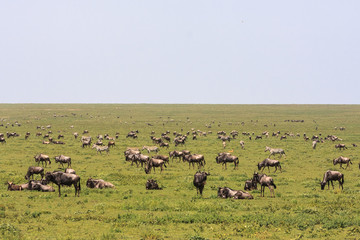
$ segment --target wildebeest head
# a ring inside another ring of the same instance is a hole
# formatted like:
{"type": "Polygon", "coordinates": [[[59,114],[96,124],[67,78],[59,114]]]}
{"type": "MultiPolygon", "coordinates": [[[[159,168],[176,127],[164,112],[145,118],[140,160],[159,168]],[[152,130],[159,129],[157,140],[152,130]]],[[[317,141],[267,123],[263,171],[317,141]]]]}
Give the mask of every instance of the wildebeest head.
{"type": "Polygon", "coordinates": [[[321,190],[324,190],[326,183],[327,182],[322,182],[320,183],[321,187],[321,190]]]}

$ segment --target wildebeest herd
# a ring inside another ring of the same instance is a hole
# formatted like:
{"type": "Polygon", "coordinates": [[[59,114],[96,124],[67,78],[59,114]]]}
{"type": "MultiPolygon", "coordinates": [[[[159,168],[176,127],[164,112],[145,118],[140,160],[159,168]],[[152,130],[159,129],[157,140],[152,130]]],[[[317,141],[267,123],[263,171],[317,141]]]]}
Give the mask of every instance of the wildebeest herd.
{"type": "MultiPolygon", "coordinates": [[[[207,178],[212,176],[209,171],[205,171],[206,165],[206,161],[204,155],[199,153],[192,153],[188,150],[175,150],[169,151],[167,155],[162,155],[158,153],[162,147],[168,149],[173,143],[175,147],[180,145],[185,147],[189,135],[194,142],[200,137],[207,137],[213,133],[210,131],[206,132],[199,130],[192,129],[185,134],[181,128],[181,133],[173,132],[173,141],[171,141],[170,131],[163,132],[160,137],[155,137],[155,131],[152,131],[149,138],[154,145],[151,146],[147,145],[140,147],[125,146],[124,157],[125,161],[140,167],[144,168],[145,174],[155,173],[158,167],[160,175],[169,166],[170,160],[189,164],[189,169],[197,167],[197,171],[194,175],[193,184],[196,188],[198,194],[202,195],[204,190],[207,178]],[[153,152],[156,155],[150,156],[153,152]]],[[[29,166],[25,178],[28,182],[24,184],[17,185],[12,182],[7,182],[8,190],[35,190],[45,192],[55,192],[54,188],[47,184],[52,183],[58,186],[58,195],[61,196],[61,186],[74,186],[75,192],[75,196],[80,196],[81,185],[80,178],[72,168],[72,158],[62,154],[54,157],[55,163],[61,164],[61,168],[68,167],[62,171],[45,172],[44,169],[51,165],[51,158],[47,155],[43,153],[39,153],[34,156],[35,162],[39,166],[29,166]],[[42,180],[34,180],[34,175],[40,175],[42,180]]],[[[218,197],[222,198],[245,199],[251,199],[255,198],[247,191],[257,190],[257,184],[260,184],[260,196],[264,197],[265,187],[269,188],[271,197],[275,197],[274,189],[277,188],[274,178],[262,173],[266,167],[270,174],[270,167],[275,168],[274,173],[278,171],[283,172],[280,159],[286,156],[284,149],[265,146],[265,152],[269,152],[269,156],[257,164],[257,170],[253,172],[253,177],[244,183],[244,191],[240,190],[234,190],[228,187],[218,187],[218,197]],[[274,158],[278,156],[280,160],[270,158],[274,158]]],[[[110,148],[121,144],[114,144],[121,134],[116,133],[114,138],[106,134],[102,135],[98,134],[95,144],[91,136],[81,136],[79,147],[95,149],[100,156],[104,152],[110,155],[110,148]],[[108,140],[108,144],[104,146],[103,139],[108,140]]],[[[239,157],[232,154],[233,151],[225,151],[217,154],[214,158],[215,163],[222,165],[222,169],[227,170],[227,163],[234,163],[234,170],[237,170],[240,162],[239,157]]],[[[328,189],[331,183],[333,187],[333,181],[339,181],[339,187],[343,189],[344,179],[344,174],[337,171],[333,171],[327,170],[320,184],[322,190],[328,182],[328,189]]],[[[282,136],[280,131],[271,133],[263,132],[260,136],[253,133],[243,132],[243,136],[248,137],[250,142],[254,135],[256,140],[260,141],[264,138],[275,137],[280,137],[280,141],[288,138],[286,137],[300,137],[300,134],[285,133],[282,136]]],[[[89,177],[86,183],[87,188],[114,188],[115,186],[111,183],[101,179],[93,179],[89,177]]],[[[225,131],[219,131],[217,136],[222,142],[224,150],[226,147],[226,142],[234,141],[239,135],[238,131],[234,130],[227,136],[225,131]]],[[[324,138],[315,135],[311,137],[312,143],[312,147],[315,151],[317,143],[327,141],[340,141],[343,140],[333,135],[329,135],[324,138]]],[[[347,169],[352,162],[348,157],[341,156],[333,159],[333,165],[339,164],[341,169],[347,169]],[[346,163],[346,168],[341,167],[346,163]]],[[[36,137],[49,138],[48,144],[66,144],[63,142],[51,139],[51,131],[47,131],[49,132],[43,136],[41,132],[36,133],[36,137]]],[[[157,180],[149,179],[145,185],[147,190],[154,189],[163,189],[158,186],[157,180]]],[[[137,139],[140,133],[137,129],[127,133],[126,138],[137,139]]],[[[343,144],[335,144],[335,148],[344,151],[348,148],[343,144]]],[[[238,147],[245,151],[245,140],[240,140],[238,147]]],[[[7,138],[21,136],[15,133],[6,133],[7,138]]],[[[6,145],[5,135],[0,133],[0,141],[6,145]]],[[[75,131],[73,135],[76,141],[80,135],[75,131]]],[[[32,135],[28,131],[25,136],[26,141],[32,135]]],[[[303,134],[304,140],[307,141],[311,138],[303,134]]],[[[59,134],[57,138],[65,138],[64,134],[59,134]]],[[[89,134],[89,130],[84,130],[82,134],[89,134]]],[[[51,129],[50,124],[46,128],[51,129]]],[[[353,144],[354,148],[358,145],[353,144]]]]}

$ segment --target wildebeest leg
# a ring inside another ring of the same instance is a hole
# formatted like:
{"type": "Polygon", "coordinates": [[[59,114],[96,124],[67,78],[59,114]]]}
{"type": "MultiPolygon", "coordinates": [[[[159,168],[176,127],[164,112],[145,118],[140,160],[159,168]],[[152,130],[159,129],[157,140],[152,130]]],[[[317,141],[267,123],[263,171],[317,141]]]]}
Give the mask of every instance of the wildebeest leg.
{"type": "Polygon", "coordinates": [[[334,190],[334,188],[333,181],[331,179],[331,184],[334,190]]]}
{"type": "Polygon", "coordinates": [[[61,196],[60,185],[58,185],[59,197],[61,196]]]}
{"type": "Polygon", "coordinates": [[[268,164],[268,170],[270,174],[270,169],[268,164]]]}
{"type": "Polygon", "coordinates": [[[275,166],[275,169],[274,174],[277,170],[277,166],[275,166]]]}

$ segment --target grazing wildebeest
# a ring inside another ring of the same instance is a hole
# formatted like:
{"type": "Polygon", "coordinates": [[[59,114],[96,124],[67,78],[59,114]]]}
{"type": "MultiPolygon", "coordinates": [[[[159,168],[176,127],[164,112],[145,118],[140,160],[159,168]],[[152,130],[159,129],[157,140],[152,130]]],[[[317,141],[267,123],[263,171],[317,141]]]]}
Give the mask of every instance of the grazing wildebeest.
{"type": "Polygon", "coordinates": [[[227,162],[233,162],[234,164],[234,169],[236,169],[238,167],[239,161],[238,157],[231,155],[230,153],[222,152],[223,153],[219,153],[217,157],[216,155],[216,163],[220,164],[221,162],[223,168],[225,164],[225,169],[227,169],[227,162]]]}
{"type": "Polygon", "coordinates": [[[169,152],[169,157],[173,159],[172,160],[175,158],[179,158],[179,161],[184,155],[185,154],[181,151],[177,151],[176,150],[169,152]]]}
{"type": "Polygon", "coordinates": [[[263,162],[258,163],[258,170],[259,170],[263,171],[267,166],[270,173],[269,167],[275,167],[275,169],[274,173],[276,172],[278,167],[279,167],[279,168],[282,173],[281,165],[279,161],[278,160],[274,160],[267,158],[262,161],[263,162]]]}
{"type": "Polygon", "coordinates": [[[80,182],[80,178],[78,175],[54,171],[55,172],[47,172],[45,175],[46,181],[55,183],[58,187],[59,193],[59,198],[61,195],[60,187],[63,185],[69,186],[73,185],[75,189],[75,197],[77,193],[78,198],[81,188],[80,182]]]}
{"type": "Polygon", "coordinates": [[[21,191],[22,189],[21,185],[17,185],[12,182],[7,182],[8,186],[8,191],[21,191]]]}
{"type": "Polygon", "coordinates": [[[163,166],[167,167],[164,160],[160,159],[151,158],[148,162],[147,160],[147,166],[146,164],[145,172],[146,174],[150,173],[151,169],[151,167],[154,171],[155,173],[155,168],[158,167],[160,167],[160,174],[163,170],[163,166]]]}
{"type": "Polygon", "coordinates": [[[46,168],[47,164],[48,161],[50,166],[51,162],[49,156],[44,154],[36,154],[38,155],[34,156],[35,162],[38,162],[38,166],[39,165],[41,161],[43,167],[44,163],[45,161],[45,166],[46,168]]]}
{"type": "Polygon", "coordinates": [[[261,135],[257,135],[255,138],[255,140],[262,139],[262,136],[261,135]]]}
{"type": "Polygon", "coordinates": [[[262,174],[254,173],[253,177],[253,181],[254,181],[260,184],[261,188],[261,196],[264,197],[264,193],[265,187],[268,187],[270,191],[270,196],[275,197],[274,193],[274,189],[276,189],[276,185],[274,184],[273,179],[265,174],[262,174]],[[272,185],[273,187],[273,188],[271,187],[272,185]]]}
{"type": "Polygon", "coordinates": [[[109,153],[109,147],[107,146],[97,146],[95,143],[92,147],[93,150],[95,148],[98,154],[100,152],[101,155],[103,151],[107,151],[105,152],[109,153]]]}
{"type": "Polygon", "coordinates": [[[343,149],[344,150],[348,148],[344,145],[346,144],[338,144],[334,146],[336,147],[334,148],[338,148],[339,150],[343,149]]]}
{"type": "Polygon", "coordinates": [[[45,192],[55,192],[55,189],[51,186],[49,184],[48,186],[46,181],[38,181],[30,180],[28,184],[28,189],[31,190],[35,190],[45,192]]]}
{"type": "Polygon", "coordinates": [[[61,163],[62,167],[64,167],[63,164],[66,163],[69,165],[66,167],[71,167],[71,157],[66,156],[62,155],[58,155],[60,156],[55,156],[55,162],[57,163],[61,163]]]}
{"type": "Polygon", "coordinates": [[[246,192],[239,190],[234,190],[230,188],[226,187],[223,188],[219,187],[218,190],[218,197],[225,198],[242,199],[253,199],[253,196],[247,192],[246,192]]]}
{"type": "Polygon", "coordinates": [[[339,164],[340,164],[340,167],[344,169],[342,166],[342,164],[347,164],[346,168],[345,169],[350,165],[348,164],[352,164],[351,160],[350,158],[346,158],[346,157],[341,156],[335,159],[333,159],[333,163],[334,165],[339,164]]]}
{"type": "Polygon", "coordinates": [[[154,152],[158,152],[159,150],[160,149],[156,146],[143,146],[142,150],[146,150],[149,152],[147,153],[154,152]]]}
{"type": "Polygon", "coordinates": [[[161,147],[164,147],[169,148],[169,143],[165,143],[163,142],[162,143],[161,142],[159,146],[161,147]]]}
{"type": "Polygon", "coordinates": [[[329,190],[330,181],[334,190],[334,188],[333,181],[335,180],[339,181],[339,188],[341,187],[343,189],[344,178],[344,174],[341,173],[337,171],[333,171],[329,170],[325,172],[323,180],[321,183],[321,190],[323,190],[327,182],[328,184],[328,188],[329,190]]]}
{"type": "Polygon", "coordinates": [[[271,148],[267,146],[266,145],[265,152],[268,151],[270,152],[269,158],[271,155],[280,154],[280,158],[283,156],[281,155],[286,155],[283,149],[279,148],[271,148]]]}
{"type": "Polygon", "coordinates": [[[197,190],[197,194],[199,194],[199,191],[201,196],[203,191],[203,190],[206,183],[207,177],[207,176],[211,174],[207,172],[202,172],[198,171],[194,176],[194,178],[193,183],[197,190]]]}
{"type": "Polygon", "coordinates": [[[32,175],[32,179],[34,179],[34,174],[39,174],[41,175],[41,179],[43,179],[44,175],[44,168],[40,167],[38,167],[30,166],[28,169],[26,176],[25,174],[25,179],[28,180],[29,180],[32,175]]]}
{"type": "Polygon", "coordinates": [[[247,180],[245,181],[244,190],[257,190],[257,182],[252,179],[251,180],[247,180]]]}
{"type": "Polygon", "coordinates": [[[77,132],[76,132],[74,133],[73,134],[73,135],[76,140],[79,135],[77,132]]]}
{"type": "Polygon", "coordinates": [[[95,179],[89,178],[86,183],[86,186],[89,188],[96,188],[100,189],[105,188],[113,188],[115,187],[112,183],[105,181],[101,179],[95,179]]]}
{"type": "Polygon", "coordinates": [[[64,135],[63,134],[59,134],[58,137],[58,139],[63,138],[64,138],[64,135]]]}
{"type": "Polygon", "coordinates": [[[4,137],[0,137],[0,142],[2,143],[6,143],[6,141],[4,137]]]}
{"type": "Polygon", "coordinates": [[[183,160],[189,162],[189,168],[190,170],[190,165],[191,163],[194,169],[194,163],[198,164],[198,168],[202,167],[200,166],[205,166],[206,163],[203,155],[199,154],[192,154],[188,155],[184,155],[183,160]]]}
{"type": "Polygon", "coordinates": [[[157,184],[156,180],[150,179],[148,179],[146,183],[146,189],[149,190],[160,190],[163,188],[159,188],[158,184],[157,184]]]}

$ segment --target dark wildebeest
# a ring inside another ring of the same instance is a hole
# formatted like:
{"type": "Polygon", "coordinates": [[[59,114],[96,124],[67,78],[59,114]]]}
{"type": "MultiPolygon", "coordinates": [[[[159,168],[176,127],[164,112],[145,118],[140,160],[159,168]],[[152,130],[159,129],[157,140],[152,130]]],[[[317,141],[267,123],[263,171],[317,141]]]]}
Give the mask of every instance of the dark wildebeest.
{"type": "Polygon", "coordinates": [[[61,163],[62,167],[64,167],[63,165],[64,163],[66,164],[67,162],[68,166],[66,167],[71,167],[71,157],[66,156],[62,155],[57,156],[55,158],[55,162],[57,163],[61,163]]]}
{"type": "Polygon", "coordinates": [[[164,147],[169,148],[169,143],[165,143],[163,142],[162,143],[161,142],[159,146],[161,147],[164,147]]]}
{"type": "Polygon", "coordinates": [[[333,188],[334,189],[333,181],[335,180],[339,181],[339,188],[341,187],[343,189],[344,178],[344,174],[341,173],[337,171],[333,171],[329,170],[325,172],[323,180],[321,183],[321,190],[323,190],[327,182],[328,184],[328,188],[329,190],[330,181],[333,188]]]}
{"type": "Polygon", "coordinates": [[[266,145],[265,152],[268,151],[270,152],[269,158],[271,155],[280,154],[280,158],[283,156],[281,155],[286,155],[283,149],[279,148],[271,148],[267,146],[266,145]]]}
{"type": "Polygon", "coordinates": [[[261,188],[261,196],[264,197],[264,193],[265,187],[268,187],[270,191],[270,196],[275,197],[274,193],[274,189],[276,189],[276,185],[274,184],[273,179],[265,174],[262,174],[254,173],[253,177],[253,181],[254,181],[260,184],[261,188]],[[271,187],[272,185],[273,187],[273,188],[271,187]]]}
{"type": "Polygon", "coordinates": [[[45,161],[45,166],[46,168],[47,164],[48,161],[50,166],[51,162],[49,156],[44,154],[36,154],[38,155],[34,156],[35,162],[38,162],[38,166],[39,165],[41,161],[43,167],[44,163],[45,161]]]}
{"type": "Polygon", "coordinates": [[[191,163],[194,169],[194,163],[198,164],[198,168],[202,167],[200,166],[205,166],[206,162],[205,163],[204,155],[198,154],[192,154],[190,155],[185,155],[184,157],[184,161],[188,161],[189,163],[189,168],[190,170],[190,165],[191,163]]]}
{"type": "Polygon", "coordinates": [[[216,158],[216,163],[220,164],[221,162],[223,168],[225,164],[225,169],[227,169],[227,162],[233,162],[234,164],[234,169],[236,169],[238,167],[239,161],[238,157],[234,156],[233,156],[229,153],[228,153],[222,152],[224,153],[219,153],[217,157],[216,158]]]}
{"type": "Polygon", "coordinates": [[[61,195],[60,187],[63,185],[69,186],[73,185],[75,189],[75,197],[77,193],[78,198],[81,189],[80,182],[80,178],[79,176],[75,174],[72,174],[60,172],[53,171],[55,172],[47,172],[45,176],[46,180],[46,181],[55,183],[58,187],[59,191],[59,198],[61,195]]]}
{"type": "Polygon", "coordinates": [[[267,166],[270,173],[269,167],[275,167],[275,169],[274,173],[276,172],[278,167],[279,167],[279,168],[282,173],[281,165],[279,161],[278,160],[274,160],[267,158],[262,161],[263,162],[258,163],[258,170],[259,170],[263,171],[267,166]]]}
{"type": "Polygon", "coordinates": [[[2,143],[6,143],[6,139],[4,137],[0,137],[0,142],[2,143]]]}
{"type": "Polygon", "coordinates": [[[255,138],[255,140],[262,139],[262,136],[261,135],[257,135],[255,138]]]}
{"type": "Polygon", "coordinates": [[[101,179],[95,179],[89,178],[87,181],[86,186],[89,188],[96,188],[100,189],[105,188],[113,188],[115,187],[112,183],[105,181],[101,179]]]}
{"type": "Polygon", "coordinates": [[[58,137],[58,139],[63,138],[64,138],[64,135],[63,134],[59,134],[58,137]]]}
{"type": "Polygon", "coordinates": [[[349,162],[351,165],[352,163],[350,158],[346,158],[346,157],[341,156],[335,159],[333,159],[333,163],[334,165],[339,164],[340,164],[340,167],[344,169],[342,166],[342,164],[347,164],[347,165],[345,169],[349,166],[349,162]]]}
{"type": "Polygon", "coordinates": [[[194,178],[193,183],[197,190],[197,194],[199,194],[199,191],[201,196],[203,191],[203,190],[206,183],[207,177],[207,176],[211,174],[207,172],[202,172],[198,171],[194,176],[194,178]]]}
{"type": "Polygon", "coordinates": [[[251,180],[247,180],[245,181],[244,190],[257,190],[257,182],[252,179],[251,180]]]}
{"type": "Polygon", "coordinates": [[[225,198],[242,199],[253,199],[253,196],[247,192],[246,192],[239,190],[234,190],[230,188],[226,187],[222,188],[219,187],[218,190],[218,197],[225,198]]]}
{"type": "Polygon", "coordinates": [[[348,148],[344,145],[346,144],[338,144],[334,146],[336,147],[334,148],[338,148],[339,150],[343,149],[344,150],[348,148]]]}
{"type": "Polygon", "coordinates": [[[23,188],[19,185],[17,185],[12,182],[7,182],[8,186],[8,191],[21,191],[22,189],[23,188]]]}
{"type": "Polygon", "coordinates": [[[26,176],[25,174],[25,179],[28,180],[29,180],[32,175],[32,179],[34,179],[34,174],[39,174],[41,175],[41,179],[43,179],[44,175],[44,168],[40,167],[38,167],[30,166],[28,169],[26,176]]]}
{"type": "Polygon", "coordinates": [[[150,173],[151,169],[151,167],[154,171],[155,173],[155,168],[158,167],[162,168],[161,169],[160,174],[163,170],[163,166],[167,167],[164,160],[160,159],[151,158],[148,162],[147,160],[147,164],[145,168],[145,172],[146,174],[150,173]]]}
{"type": "Polygon", "coordinates": [[[159,188],[158,184],[157,184],[156,180],[150,179],[148,179],[146,183],[146,189],[149,190],[160,190],[163,188],[159,188]]]}

